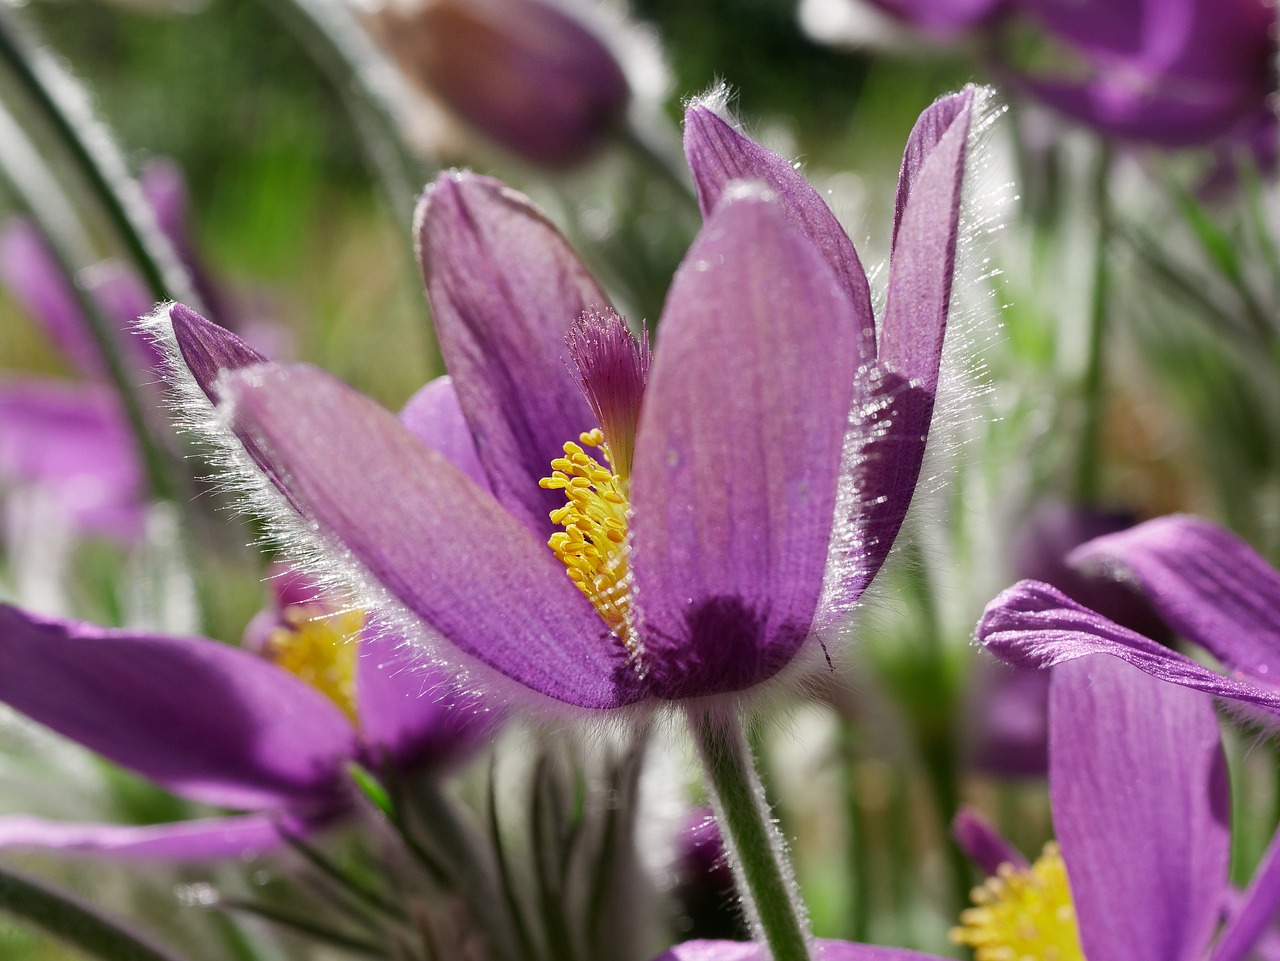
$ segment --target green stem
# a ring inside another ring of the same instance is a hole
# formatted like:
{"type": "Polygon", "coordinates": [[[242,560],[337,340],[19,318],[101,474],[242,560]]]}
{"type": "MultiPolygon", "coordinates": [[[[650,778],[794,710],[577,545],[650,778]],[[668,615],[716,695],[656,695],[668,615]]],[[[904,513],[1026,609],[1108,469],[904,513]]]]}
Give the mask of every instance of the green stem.
{"type": "Polygon", "coordinates": [[[35,925],[61,940],[105,961],[181,961],[180,957],[69,895],[7,870],[0,870],[0,910],[14,917],[35,925]]]}
{"type": "Polygon", "coordinates": [[[1109,293],[1108,250],[1111,233],[1111,215],[1108,194],[1108,183],[1111,165],[1109,147],[1104,144],[1100,149],[1095,172],[1094,194],[1097,228],[1090,309],[1088,350],[1083,385],[1085,407],[1076,482],[1076,496],[1081,503],[1094,503],[1098,499],[1100,484],[1100,437],[1104,403],[1103,378],[1104,343],[1107,319],[1107,304],[1109,293]]]}
{"type": "Polygon", "coordinates": [[[847,835],[845,854],[850,889],[848,917],[845,922],[850,939],[856,942],[870,941],[870,884],[871,872],[869,868],[865,818],[860,798],[858,772],[857,729],[854,723],[842,716],[839,720],[839,742],[843,776],[842,781],[847,835]]]}
{"type": "Polygon", "coordinates": [[[90,112],[87,96],[51,56],[21,34],[14,16],[0,8],[0,60],[50,127],[62,148],[86,180],[155,300],[179,300],[198,310],[204,310],[177,255],[158,227],[136,184],[129,176],[126,163],[102,125],[90,112]]]}
{"type": "Polygon", "coordinates": [[[688,723],[711,788],[713,804],[730,859],[745,912],[758,939],[763,940],[773,961],[809,961],[807,922],[797,896],[793,872],[785,854],[784,842],[773,820],[738,717],[729,710],[689,708],[688,723]]]}

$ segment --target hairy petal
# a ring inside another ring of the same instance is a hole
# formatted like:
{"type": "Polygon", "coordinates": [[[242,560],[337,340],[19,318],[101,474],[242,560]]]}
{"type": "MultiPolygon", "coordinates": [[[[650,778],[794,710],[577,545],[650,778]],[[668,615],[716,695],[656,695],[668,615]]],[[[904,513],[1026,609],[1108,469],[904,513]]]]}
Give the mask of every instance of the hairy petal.
{"type": "Polygon", "coordinates": [[[1178,514],[1149,521],[1125,531],[1095,539],[1070,554],[1070,562],[1079,565],[1100,565],[1119,576],[1135,580],[1161,617],[1173,630],[1209,650],[1223,665],[1266,683],[1280,683],[1280,574],[1236,534],[1200,518],[1178,514]]]}
{"type": "Polygon", "coordinates": [[[225,379],[232,429],[252,443],[274,476],[281,478],[291,502],[331,548],[350,557],[394,598],[454,648],[508,678],[559,701],[588,708],[615,707],[638,696],[620,647],[608,640],[606,628],[549,550],[489,495],[468,480],[444,456],[426,447],[383,408],[314,367],[268,365],[239,372],[225,379]]]}
{"type": "Polygon", "coordinates": [[[247,652],[204,639],[137,633],[33,615],[0,605],[0,700],[52,729],[186,797],[223,806],[249,809],[330,798],[340,780],[342,762],[356,755],[355,730],[326,698],[288,673],[247,652]]]}
{"type": "Polygon", "coordinates": [[[756,191],[722,202],[698,237],[677,274],[670,292],[638,435],[632,493],[634,566],[644,664],[656,692],[667,698],[735,691],[762,682],[786,665],[809,634],[822,583],[831,530],[844,431],[857,361],[856,344],[838,318],[850,309],[824,259],[770,195],[756,191]]]}
{"type": "Polygon", "coordinates": [[[876,352],[875,332],[868,280],[851,240],[818,192],[791,162],[747,138],[707,106],[695,103],[685,113],[684,147],[704,217],[709,218],[732,183],[744,180],[760,182],[776,194],[782,207],[793,224],[810,237],[831,266],[855,309],[846,318],[854,324],[864,361],[872,361],[876,352]]]}
{"type": "Polygon", "coordinates": [[[1122,660],[1159,679],[1221,697],[1260,707],[1270,714],[1280,714],[1280,690],[1217,673],[1074,602],[1049,585],[1033,581],[1022,581],[1002,593],[989,604],[976,630],[976,639],[998,656],[1012,664],[1028,668],[1048,668],[1090,654],[1106,654],[1122,660]]]}
{"type": "Polygon", "coordinates": [[[1088,657],[1056,668],[1051,691],[1050,793],[1056,833],[1066,864],[1084,952],[1091,961],[1196,961],[1201,958],[1215,928],[1226,887],[1230,851],[1228,788],[1216,714],[1211,701],[1192,691],[1159,682],[1112,658],[1088,657]]]}
{"type": "Polygon", "coordinates": [[[573,321],[587,308],[608,306],[607,299],[559,232],[528,199],[495,179],[451,171],[439,176],[420,201],[416,217],[420,260],[442,352],[494,495],[534,533],[546,537],[554,531],[548,515],[562,500],[537,485],[553,458],[561,456],[563,444],[595,426],[593,415],[564,363],[565,337],[573,321]]]}
{"type": "MultiPolygon", "coordinates": [[[[733,941],[690,941],[672,948],[653,961],[768,961],[768,954],[760,944],[733,941]]],[[[818,939],[810,944],[815,961],[943,961],[935,956],[902,949],[878,947],[832,940],[818,939]]]]}

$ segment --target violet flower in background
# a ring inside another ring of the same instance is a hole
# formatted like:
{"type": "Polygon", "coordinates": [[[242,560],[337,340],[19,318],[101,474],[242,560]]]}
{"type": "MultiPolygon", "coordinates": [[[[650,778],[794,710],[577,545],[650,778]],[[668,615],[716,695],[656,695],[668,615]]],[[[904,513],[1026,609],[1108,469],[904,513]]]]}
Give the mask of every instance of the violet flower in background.
{"type": "Polygon", "coordinates": [[[1000,14],[1011,4],[1012,0],[864,0],[893,18],[925,33],[941,39],[947,39],[965,31],[978,28],[1000,14]]]}
{"type": "Polygon", "coordinates": [[[749,939],[750,933],[744,922],[726,847],[712,809],[707,806],[698,806],[690,811],[676,840],[676,856],[672,868],[675,880],[671,895],[678,908],[677,929],[686,936],[695,939],[749,939]]]}
{"type": "Polygon", "coordinates": [[[1021,81],[1030,94],[1061,113],[1111,135],[1170,147],[1201,146],[1222,138],[1255,139],[1254,126],[1264,124],[1272,139],[1280,135],[1270,100],[1278,89],[1275,61],[1276,9],[1266,0],[1021,0],[1020,9],[1077,54],[1080,62],[1057,76],[1035,74],[1021,81]]]}
{"type": "Polygon", "coordinates": [[[977,640],[1012,665],[1041,669],[1097,652],[1119,658],[1162,680],[1196,689],[1259,711],[1259,716],[1274,724],[1274,715],[1280,714],[1280,686],[1275,679],[1280,671],[1280,574],[1237,536],[1203,519],[1175,514],[1150,521],[1123,532],[1088,542],[1070,556],[1071,563],[1100,565],[1136,583],[1156,611],[1174,632],[1209,651],[1229,673],[1224,676],[1075,602],[1047,584],[1030,580],[1015,584],[990,603],[977,629],[977,640]]]}
{"type": "Polygon", "coordinates": [[[593,154],[621,125],[631,97],[630,85],[613,52],[587,24],[554,0],[419,0],[406,4],[386,2],[367,18],[373,34],[412,82],[444,102],[459,118],[511,152],[535,164],[556,168],[570,166],[593,154]]]}
{"type": "MultiPolygon", "coordinates": [[[[1010,566],[1016,577],[1041,581],[1133,630],[1163,641],[1169,631],[1140,593],[1128,584],[1094,573],[1083,572],[1066,562],[1071,551],[1086,541],[1131,527],[1136,519],[1124,512],[1084,508],[1053,499],[1038,504],[1021,523],[1009,547],[1010,566]]],[[[971,726],[967,740],[972,764],[979,770],[1002,777],[1038,777],[1047,773],[1049,674],[982,658],[974,665],[970,693],[971,726]]]]}
{"type": "Polygon", "coordinates": [[[476,748],[497,719],[474,696],[455,693],[441,674],[405,660],[400,639],[367,630],[361,611],[336,610],[319,599],[309,581],[294,574],[275,577],[276,604],[252,625],[249,640],[260,654],[207,639],[143,633],[33,615],[0,605],[0,700],[36,721],[189,800],[241,812],[172,823],[138,826],[65,822],[25,815],[0,816],[0,848],[51,849],[159,859],[196,859],[237,856],[279,848],[284,842],[282,833],[307,834],[354,812],[356,799],[346,768],[353,761],[379,772],[390,766],[402,775],[441,772],[476,748]]]}
{"type": "Polygon", "coordinates": [[[517,685],[568,705],[597,709],[742,691],[774,678],[855,602],[888,553],[914,491],[932,412],[950,295],[964,165],[974,96],[971,90],[941,100],[922,114],[908,144],[899,185],[885,316],[875,325],[866,278],[845,231],[792,164],[749,141],[704,106],[689,109],[685,144],[707,221],[670,287],[655,355],[633,338],[561,236],[524,197],[490,178],[452,172],[439,178],[420,204],[418,243],[443,355],[454,379],[434,382],[402,421],[315,368],[269,364],[233,336],[178,305],[169,311],[179,357],[264,476],[329,547],[341,552],[380,593],[369,606],[420,636],[440,640],[498,689],[517,685]]]}
{"type": "MultiPolygon", "coordinates": [[[[1280,883],[1275,844],[1214,942],[1225,904],[1234,898],[1228,875],[1230,853],[1228,780],[1213,703],[1193,692],[1159,682],[1109,658],[1091,657],[1054,671],[1051,695],[1050,798],[1057,839],[1033,865],[970,816],[960,839],[995,876],[975,894],[976,907],[965,911],[952,938],[973,948],[979,961],[1009,957],[1056,958],[1062,961],[1177,961],[1190,958],[1237,961],[1247,956],[1280,902],[1280,883]]],[[[765,958],[758,946],[726,942],[704,942],[678,946],[655,961],[754,961],[765,958]]],[[[814,957],[820,961],[916,961],[934,957],[904,950],[836,942],[817,942],[814,957]]]]}

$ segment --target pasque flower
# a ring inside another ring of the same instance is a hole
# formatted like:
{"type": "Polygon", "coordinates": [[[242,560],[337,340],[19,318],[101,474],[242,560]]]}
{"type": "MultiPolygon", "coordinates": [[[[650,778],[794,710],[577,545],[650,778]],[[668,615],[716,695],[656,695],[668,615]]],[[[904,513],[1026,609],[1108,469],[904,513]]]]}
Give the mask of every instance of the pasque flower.
{"type": "Polygon", "coordinates": [[[849,239],[819,196],[790,163],[754,144],[704,105],[689,109],[685,145],[706,220],[672,283],[656,352],[632,336],[561,236],[525,198],[491,178],[452,172],[438,178],[418,207],[416,238],[450,380],[433,381],[401,421],[316,368],[266,363],[237,339],[179,305],[168,311],[182,368],[213,402],[260,473],[374,595],[369,605],[498,683],[512,682],[566,704],[596,709],[741,691],[772,679],[804,651],[810,638],[857,598],[883,562],[912,496],[931,418],[951,288],[962,175],[974,95],[969,90],[941,100],[922,115],[908,144],[899,186],[886,309],[877,330],[864,274],[849,239]]]}
{"type": "Polygon", "coordinates": [[[1030,668],[1047,667],[1093,653],[1109,654],[1166,681],[1197,689],[1261,711],[1263,718],[1280,713],[1280,574],[1237,536],[1205,520],[1189,516],[1175,515],[1149,521],[1123,532],[1102,537],[1082,545],[1069,558],[1073,563],[1100,565],[1137,584],[1160,617],[1179,635],[1207,649],[1229,673],[1220,674],[1075,602],[1048,585],[1035,581],[1019,582],[991,602],[977,628],[977,639],[1001,659],[1030,668]]]}
{"type": "MultiPolygon", "coordinates": [[[[1011,958],[1055,959],[1059,961],[1240,961],[1274,914],[1280,891],[1274,846],[1242,898],[1235,902],[1228,876],[1230,854],[1228,781],[1213,703],[1192,691],[1162,683],[1110,658],[1093,656],[1061,666],[1052,676],[1050,723],[1050,797],[1056,838],[1034,864],[1029,864],[998,838],[983,838],[984,866],[996,875],[975,893],[975,907],[965,912],[952,938],[974,949],[977,961],[1011,958]],[[1228,918],[1215,939],[1224,912],[1228,918]]],[[[721,942],[703,942],[677,947],[657,961],[754,961],[763,957],[758,946],[721,942]]],[[[910,951],[836,942],[818,942],[813,955],[820,961],[919,961],[927,956],[910,951]]]]}
{"type": "Polygon", "coordinates": [[[441,674],[403,660],[399,639],[366,629],[362,612],[335,608],[321,599],[311,581],[290,572],[274,577],[275,603],[249,631],[257,653],[208,639],[143,633],[38,616],[0,605],[0,700],[35,720],[189,800],[242,812],[171,823],[141,826],[74,823],[23,815],[0,817],[0,847],[47,848],[147,857],[189,859],[237,855],[280,847],[283,832],[307,833],[352,812],[355,798],[345,767],[354,761],[380,772],[389,765],[401,775],[440,769],[475,747],[495,718],[472,696],[452,693],[441,674]]]}

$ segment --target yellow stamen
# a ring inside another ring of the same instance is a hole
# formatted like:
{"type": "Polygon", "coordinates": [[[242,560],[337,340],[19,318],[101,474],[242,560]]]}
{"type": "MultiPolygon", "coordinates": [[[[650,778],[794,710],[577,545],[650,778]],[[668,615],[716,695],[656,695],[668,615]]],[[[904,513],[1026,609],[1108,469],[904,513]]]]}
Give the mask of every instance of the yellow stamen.
{"type": "Polygon", "coordinates": [[[282,612],[285,624],[275,629],[267,639],[266,653],[276,664],[294,674],[334,702],[353,722],[357,720],[356,681],[357,638],[364,624],[365,614],[358,610],[331,611],[319,605],[291,605],[282,612]]]}
{"type": "Polygon", "coordinates": [[[609,448],[599,428],[579,435],[581,446],[570,441],[564,444],[564,456],[551,461],[553,473],[539,482],[544,489],[564,490],[568,504],[549,513],[551,520],[566,529],[551,536],[547,544],[566,568],[568,576],[594,605],[610,628],[633,653],[634,646],[630,617],[630,577],[625,546],[629,511],[627,479],[600,464],[583,448],[597,448],[612,465],[609,448]]]}
{"type": "Polygon", "coordinates": [[[1084,961],[1065,864],[1055,843],[1047,843],[1040,858],[1027,869],[1020,870],[1009,864],[1001,865],[997,875],[973,890],[971,896],[976,906],[962,912],[960,925],[950,932],[952,943],[973,947],[975,961],[1084,961]]]}

